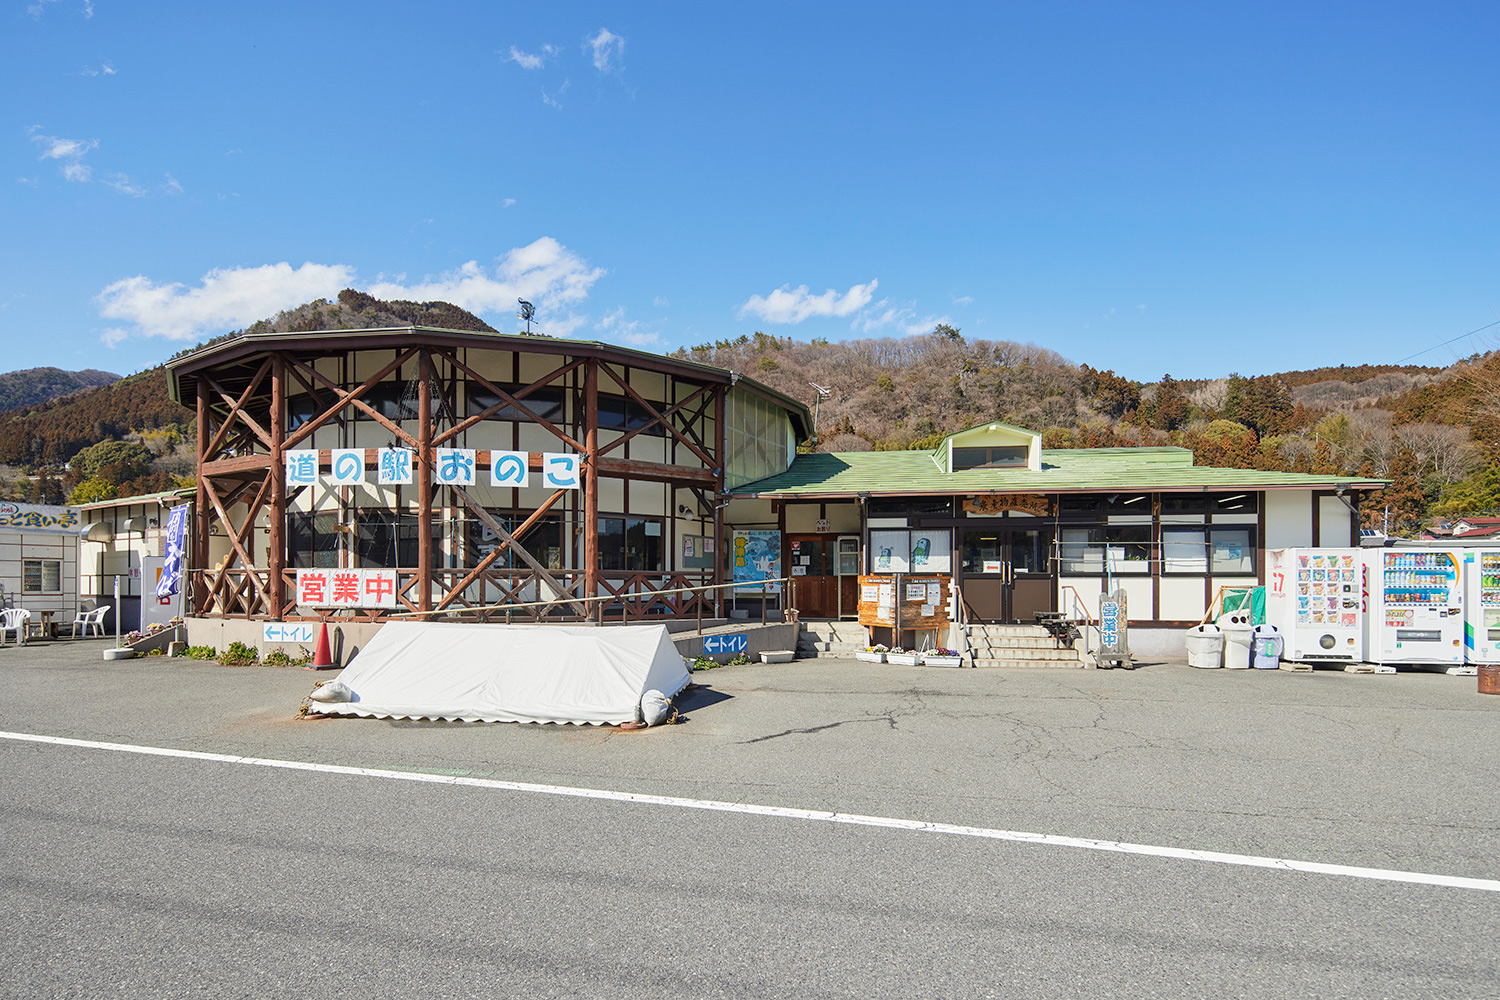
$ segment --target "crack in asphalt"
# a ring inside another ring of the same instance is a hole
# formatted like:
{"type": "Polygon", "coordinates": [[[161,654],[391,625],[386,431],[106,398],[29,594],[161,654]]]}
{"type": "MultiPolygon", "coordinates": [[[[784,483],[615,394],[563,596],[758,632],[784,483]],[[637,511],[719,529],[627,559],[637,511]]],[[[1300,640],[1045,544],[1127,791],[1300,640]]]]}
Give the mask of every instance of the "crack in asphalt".
{"type": "Polygon", "coordinates": [[[788,735],[810,734],[836,728],[848,724],[868,722],[886,722],[891,729],[897,728],[897,722],[893,715],[888,714],[883,716],[874,716],[857,719],[843,720],[809,728],[791,729],[746,740],[740,741],[741,745],[752,744],[780,738],[788,735]]]}

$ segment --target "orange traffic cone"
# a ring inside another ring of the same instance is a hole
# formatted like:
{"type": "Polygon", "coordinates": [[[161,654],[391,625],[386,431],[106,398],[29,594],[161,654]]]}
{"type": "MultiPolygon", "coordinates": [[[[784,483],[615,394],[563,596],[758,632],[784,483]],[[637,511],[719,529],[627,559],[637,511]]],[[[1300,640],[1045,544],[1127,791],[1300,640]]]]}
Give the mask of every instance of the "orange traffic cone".
{"type": "Polygon", "coordinates": [[[326,621],[320,624],[320,630],[314,652],[312,662],[304,669],[323,669],[335,667],[332,658],[326,621]]]}

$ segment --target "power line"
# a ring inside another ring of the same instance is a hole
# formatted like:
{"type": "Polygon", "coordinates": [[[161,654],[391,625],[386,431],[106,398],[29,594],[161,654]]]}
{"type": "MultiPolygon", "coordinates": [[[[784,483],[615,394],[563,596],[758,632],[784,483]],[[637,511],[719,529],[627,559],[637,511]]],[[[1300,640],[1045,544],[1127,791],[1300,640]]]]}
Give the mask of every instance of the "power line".
{"type": "Polygon", "coordinates": [[[1487,329],[1495,326],[1500,325],[1500,320],[1497,320],[1467,333],[1453,338],[1442,343],[1428,348],[1400,360],[1395,364],[1402,364],[1421,355],[1474,335],[1487,329]]]}

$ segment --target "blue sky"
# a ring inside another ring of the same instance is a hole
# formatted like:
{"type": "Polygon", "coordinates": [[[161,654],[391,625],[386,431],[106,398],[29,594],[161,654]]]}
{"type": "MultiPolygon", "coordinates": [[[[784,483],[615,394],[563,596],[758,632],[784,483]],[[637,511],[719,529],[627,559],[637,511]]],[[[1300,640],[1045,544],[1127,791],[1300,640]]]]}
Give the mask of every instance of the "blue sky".
{"type": "Polygon", "coordinates": [[[1249,374],[1341,363],[1445,362],[1494,345],[1500,311],[1499,4],[1348,3],[618,4],[316,2],[158,3],[147,0],[0,0],[0,72],[6,176],[0,188],[0,309],[6,370],[45,365],[136,372],[199,340],[350,285],[386,298],[449,299],[512,331],[518,295],[536,302],[542,331],[665,351],[758,330],[802,339],[908,335],[947,321],[969,337],[1030,342],[1140,380],[1249,374]]]}

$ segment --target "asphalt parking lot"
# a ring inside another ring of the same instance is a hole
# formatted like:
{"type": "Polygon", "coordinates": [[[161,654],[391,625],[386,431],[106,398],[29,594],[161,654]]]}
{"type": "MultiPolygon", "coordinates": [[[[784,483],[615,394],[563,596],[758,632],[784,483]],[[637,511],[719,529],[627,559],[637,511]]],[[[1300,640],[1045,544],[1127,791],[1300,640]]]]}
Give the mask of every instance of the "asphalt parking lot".
{"type": "Polygon", "coordinates": [[[1390,675],[1197,670],[1178,662],[1152,663],[1131,671],[1064,668],[1008,672],[896,666],[824,659],[722,668],[693,675],[697,685],[682,697],[680,723],[638,733],[591,727],[296,718],[297,709],[322,672],[159,658],[104,663],[99,641],[0,648],[0,728],[10,731],[325,763],[455,773],[511,780],[913,818],[959,824],[1490,877],[1500,876],[1500,833],[1493,819],[1500,799],[1499,697],[1478,695],[1475,678],[1411,672],[1390,675]]]}
{"type": "Polygon", "coordinates": [[[865,997],[869,996],[1492,997],[1497,865],[1497,697],[1477,695],[1474,677],[1195,670],[1176,662],[1110,672],[1064,668],[1008,673],[822,660],[723,668],[695,675],[679,724],[646,730],[296,717],[303,698],[323,673],[156,658],[104,663],[101,641],[0,648],[0,933],[8,942],[4,996],[484,996],[865,997]],[[1121,854],[1098,842],[1140,846],[1121,854]]]}

